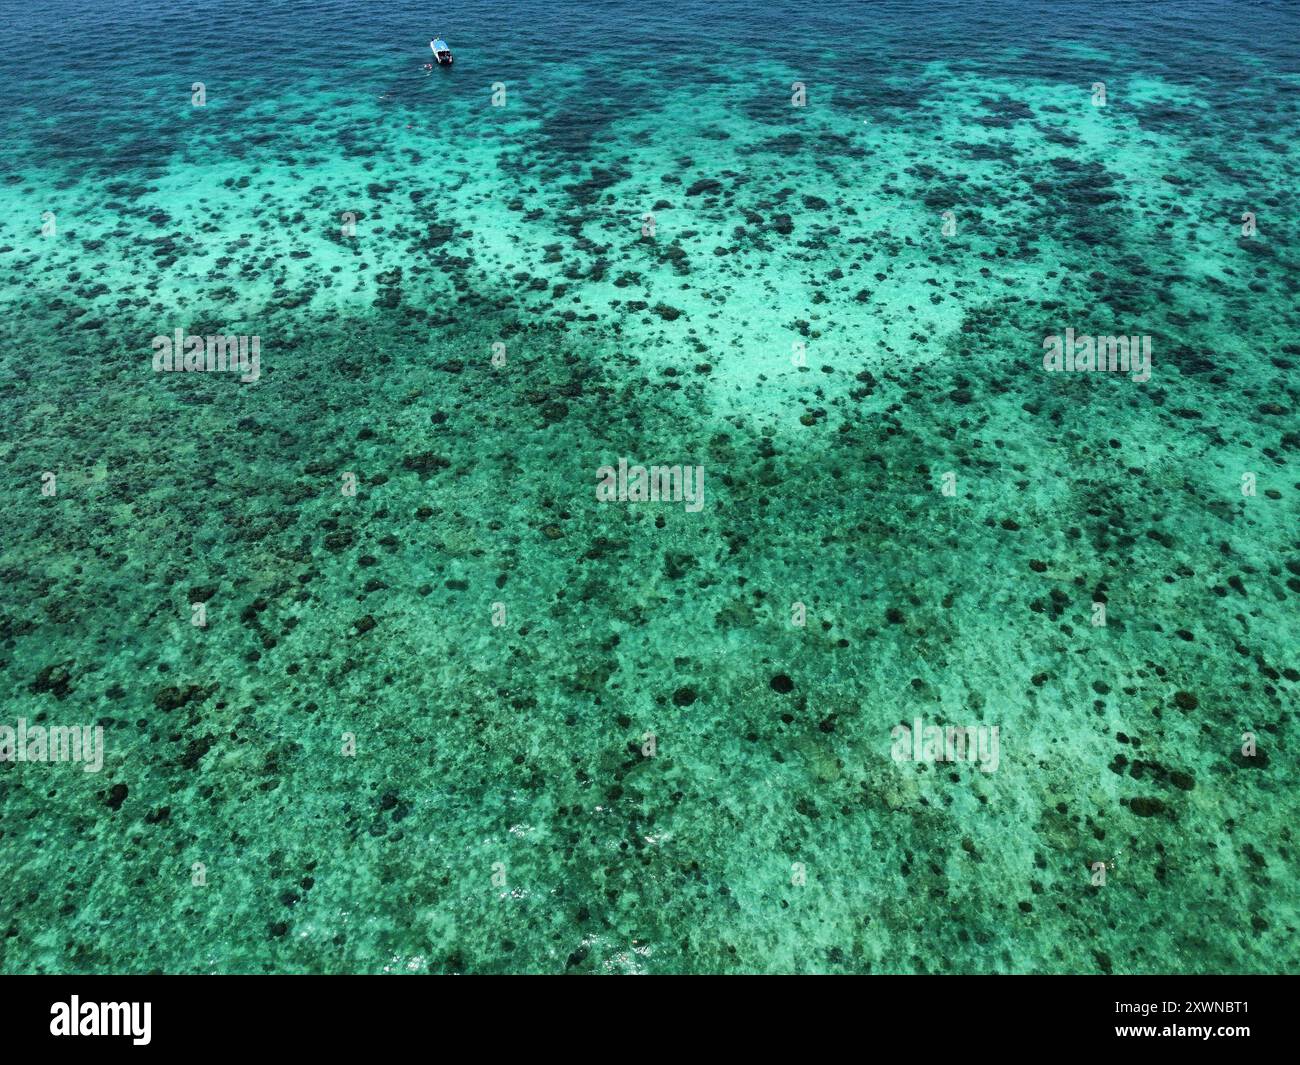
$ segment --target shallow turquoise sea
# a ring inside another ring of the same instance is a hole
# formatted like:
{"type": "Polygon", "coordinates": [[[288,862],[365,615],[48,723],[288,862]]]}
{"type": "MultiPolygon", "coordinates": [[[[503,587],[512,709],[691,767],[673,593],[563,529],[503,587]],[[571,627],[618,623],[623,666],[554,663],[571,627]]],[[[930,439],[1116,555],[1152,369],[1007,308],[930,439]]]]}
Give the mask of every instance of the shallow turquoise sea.
{"type": "Polygon", "coordinates": [[[11,11],[0,47],[0,655],[5,727],[102,726],[103,765],[0,759],[0,972],[729,973],[1300,972],[1296,747],[1300,582],[1300,147],[1300,6],[1283,0],[1162,2],[468,3],[431,15],[413,3],[56,0],[11,11]],[[257,336],[260,374],[155,372],[154,337],[257,336]],[[599,468],[620,463],[701,468],[704,502],[598,500],[599,468]],[[1151,374],[1045,370],[1046,337],[1148,337],[1151,374]],[[895,757],[898,725],[997,730],[997,762],[895,757]],[[454,66],[424,71],[435,33],[451,42],[454,66]]]}

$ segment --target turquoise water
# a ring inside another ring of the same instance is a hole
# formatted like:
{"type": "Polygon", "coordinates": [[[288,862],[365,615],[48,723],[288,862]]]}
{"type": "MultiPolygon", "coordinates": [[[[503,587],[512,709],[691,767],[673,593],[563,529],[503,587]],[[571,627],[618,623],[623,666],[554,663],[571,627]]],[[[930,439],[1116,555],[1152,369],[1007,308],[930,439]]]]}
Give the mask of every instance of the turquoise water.
{"type": "Polygon", "coordinates": [[[102,725],[104,767],[0,761],[0,967],[6,972],[1296,972],[1295,802],[1298,492],[1300,11],[1292,4],[735,4],[465,5],[433,26],[423,6],[214,0],[166,12],[119,0],[19,11],[0,47],[3,476],[0,654],[10,725],[102,725]],[[174,332],[258,336],[261,374],[154,372],[152,339],[174,332]],[[1044,339],[1066,333],[1150,337],[1151,377],[1044,370],[1044,339]],[[620,462],[702,467],[704,503],[597,501],[598,468],[620,462]],[[916,723],[998,729],[998,765],[894,760],[894,727],[916,723]],[[423,71],[434,33],[451,42],[454,67],[423,71]]]}

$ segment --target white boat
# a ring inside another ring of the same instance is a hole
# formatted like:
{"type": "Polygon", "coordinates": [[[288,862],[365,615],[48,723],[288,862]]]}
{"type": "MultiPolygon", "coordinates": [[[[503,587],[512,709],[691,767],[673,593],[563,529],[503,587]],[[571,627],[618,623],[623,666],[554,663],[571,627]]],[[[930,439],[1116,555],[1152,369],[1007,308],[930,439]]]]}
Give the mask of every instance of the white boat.
{"type": "Polygon", "coordinates": [[[429,43],[435,60],[439,65],[445,65],[450,66],[453,62],[453,57],[450,49],[446,41],[438,36],[429,43]]]}

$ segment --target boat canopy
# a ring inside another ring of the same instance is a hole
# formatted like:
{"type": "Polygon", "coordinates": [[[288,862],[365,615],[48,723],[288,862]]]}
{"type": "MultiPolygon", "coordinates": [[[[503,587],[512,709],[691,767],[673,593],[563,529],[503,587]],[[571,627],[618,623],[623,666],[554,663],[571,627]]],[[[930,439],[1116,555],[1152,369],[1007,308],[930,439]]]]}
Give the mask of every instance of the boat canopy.
{"type": "Polygon", "coordinates": [[[435,51],[450,51],[449,46],[442,38],[436,38],[431,43],[431,48],[435,51]]]}

